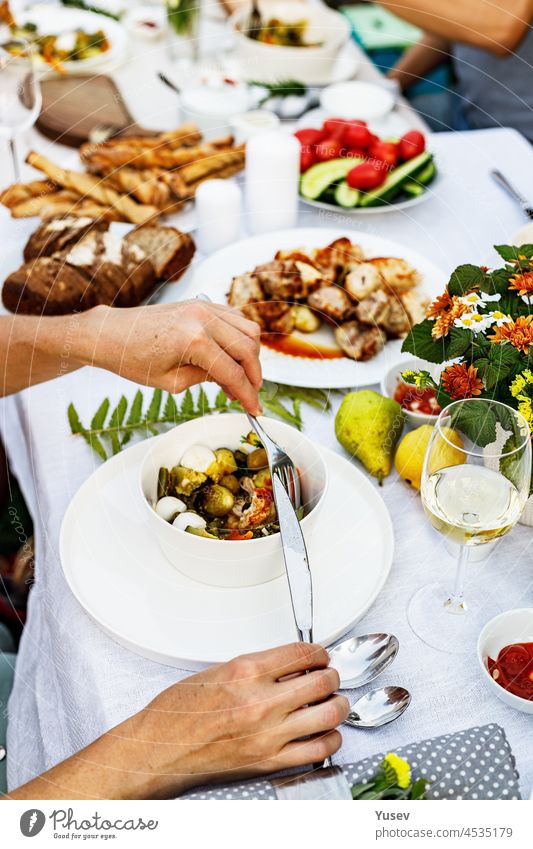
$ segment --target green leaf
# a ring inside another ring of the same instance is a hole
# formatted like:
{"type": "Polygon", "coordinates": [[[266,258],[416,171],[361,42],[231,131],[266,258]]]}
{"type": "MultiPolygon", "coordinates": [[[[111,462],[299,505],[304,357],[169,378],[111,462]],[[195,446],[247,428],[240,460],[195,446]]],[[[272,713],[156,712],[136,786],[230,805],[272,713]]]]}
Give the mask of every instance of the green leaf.
{"type": "Polygon", "coordinates": [[[200,385],[197,401],[197,410],[200,415],[205,415],[210,409],[209,405],[209,401],[204,389],[202,385],[200,385]]]}
{"type": "Polygon", "coordinates": [[[172,394],[168,392],[163,411],[163,417],[171,422],[176,422],[179,417],[179,411],[174,398],[172,394]]]}
{"type": "Polygon", "coordinates": [[[519,247],[512,245],[495,245],[494,247],[497,253],[507,262],[514,262],[518,261],[520,255],[524,255],[527,257],[533,256],[533,245],[526,244],[519,247]]]}
{"type": "Polygon", "coordinates": [[[462,296],[474,288],[478,288],[485,280],[485,272],[477,266],[470,264],[464,264],[457,267],[452,274],[448,286],[448,290],[451,295],[462,296]]]}
{"type": "Polygon", "coordinates": [[[81,434],[93,451],[95,451],[104,461],[108,459],[108,456],[105,448],[101,441],[95,434],[91,434],[86,431],[81,431],[81,434]]]}
{"type": "Polygon", "coordinates": [[[520,362],[521,355],[519,350],[513,346],[508,344],[491,344],[488,353],[489,359],[494,363],[500,365],[505,365],[512,368],[520,362]]]}
{"type": "Polygon", "coordinates": [[[71,432],[74,434],[84,433],[85,429],[80,420],[77,412],[73,404],[70,403],[67,410],[68,420],[71,428],[71,432]]]}
{"type": "Polygon", "coordinates": [[[225,409],[228,405],[228,398],[226,394],[223,390],[219,390],[216,396],[215,401],[215,408],[220,409],[225,409]]]}
{"type": "Polygon", "coordinates": [[[121,396],[117,405],[113,411],[110,418],[109,425],[111,427],[118,428],[122,425],[127,409],[127,400],[125,396],[121,396]]]}
{"type": "Polygon", "coordinates": [[[295,416],[277,399],[269,399],[265,398],[263,401],[263,406],[278,417],[286,421],[294,426],[299,430],[301,429],[301,424],[295,416]]]}
{"type": "Polygon", "coordinates": [[[187,389],[183,396],[180,408],[180,415],[184,418],[193,418],[195,414],[195,409],[194,400],[190,389],[187,389]]]}
{"type": "Polygon", "coordinates": [[[444,340],[433,340],[431,336],[431,332],[434,322],[428,319],[426,319],[413,327],[405,339],[402,346],[402,352],[408,352],[420,358],[433,363],[443,363],[447,358],[446,344],[444,340]]]}
{"type": "Polygon", "coordinates": [[[129,425],[136,425],[140,423],[142,419],[143,404],[144,398],[141,390],[138,390],[135,395],[131,406],[129,415],[126,424],[129,425]]]}
{"type": "Polygon", "coordinates": [[[351,791],[353,800],[357,800],[362,794],[374,788],[375,782],[369,782],[360,784],[352,786],[351,791]]]}
{"type": "Polygon", "coordinates": [[[413,800],[420,800],[424,798],[426,793],[427,788],[430,782],[424,778],[420,778],[414,782],[411,788],[410,798],[413,800]]]}
{"type": "Polygon", "coordinates": [[[472,342],[472,331],[462,328],[453,327],[450,332],[448,348],[447,349],[447,358],[452,359],[462,356],[470,346],[472,342]]]}
{"type": "Polygon", "coordinates": [[[471,404],[465,403],[452,408],[451,413],[451,423],[453,428],[462,430],[467,437],[479,448],[483,448],[495,441],[496,437],[496,417],[491,406],[484,404],[471,404]]]}
{"type": "Polygon", "coordinates": [[[162,398],[162,389],[156,388],[152,396],[146,415],[145,419],[148,423],[158,418],[161,406],[162,398]]]}
{"type": "Polygon", "coordinates": [[[101,404],[92,418],[90,426],[92,430],[96,430],[101,429],[104,425],[110,405],[110,401],[106,398],[101,404]]]}
{"type": "MultiPolygon", "coordinates": [[[[489,294],[500,294],[502,295],[508,292],[509,286],[510,271],[505,268],[497,268],[486,275],[483,283],[480,288],[489,294]]],[[[500,309],[500,304],[495,308],[500,309]]]]}

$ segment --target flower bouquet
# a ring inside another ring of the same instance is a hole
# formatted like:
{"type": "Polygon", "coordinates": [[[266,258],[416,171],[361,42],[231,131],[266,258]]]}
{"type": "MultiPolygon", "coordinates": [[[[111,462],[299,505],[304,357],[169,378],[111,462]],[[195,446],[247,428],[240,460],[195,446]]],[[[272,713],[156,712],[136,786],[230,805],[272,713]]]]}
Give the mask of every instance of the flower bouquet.
{"type": "MultiPolygon", "coordinates": [[[[443,293],[429,305],[426,319],[414,326],[404,341],[402,349],[432,363],[443,363],[438,383],[424,370],[403,372],[405,382],[421,387],[435,387],[438,404],[443,408],[453,401],[464,398],[481,397],[494,399],[515,408],[522,414],[533,432],[533,343],[533,245],[513,246],[502,245],[494,247],[505,262],[504,266],[495,269],[467,264],[456,267],[443,293]]],[[[471,422],[461,421],[461,427],[482,445],[487,445],[496,439],[496,413],[488,415],[481,404],[479,414],[470,411],[471,422]]],[[[514,446],[508,445],[505,450],[511,451],[514,446]]]]}

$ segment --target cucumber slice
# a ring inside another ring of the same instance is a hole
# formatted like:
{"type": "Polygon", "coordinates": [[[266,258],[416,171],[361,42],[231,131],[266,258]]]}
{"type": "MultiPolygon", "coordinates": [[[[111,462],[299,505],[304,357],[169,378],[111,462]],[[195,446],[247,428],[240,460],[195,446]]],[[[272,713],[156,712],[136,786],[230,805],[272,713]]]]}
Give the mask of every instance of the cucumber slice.
{"type": "Polygon", "coordinates": [[[344,181],[338,185],[335,191],[335,202],[340,206],[344,208],[353,208],[358,204],[360,197],[360,192],[356,189],[352,188],[344,181]]]}
{"type": "Polygon", "coordinates": [[[428,185],[432,181],[436,175],[437,171],[435,164],[432,159],[427,165],[423,166],[421,170],[414,175],[414,179],[415,181],[424,185],[428,185]]]}
{"type": "Polygon", "coordinates": [[[421,183],[415,180],[410,180],[402,185],[402,190],[408,195],[412,197],[417,197],[421,195],[426,191],[426,187],[421,183]]]}
{"type": "Polygon", "coordinates": [[[312,166],[301,176],[300,183],[300,192],[302,196],[308,199],[313,200],[317,199],[332,183],[344,179],[350,170],[351,170],[363,160],[358,157],[339,158],[316,164],[312,166]]]}
{"type": "Polygon", "coordinates": [[[393,190],[395,195],[400,190],[407,181],[412,179],[416,171],[429,163],[432,159],[432,155],[428,152],[424,152],[392,170],[382,185],[376,189],[367,193],[361,198],[360,205],[362,207],[373,206],[378,205],[384,201],[390,201],[390,197],[389,193],[393,190]]]}

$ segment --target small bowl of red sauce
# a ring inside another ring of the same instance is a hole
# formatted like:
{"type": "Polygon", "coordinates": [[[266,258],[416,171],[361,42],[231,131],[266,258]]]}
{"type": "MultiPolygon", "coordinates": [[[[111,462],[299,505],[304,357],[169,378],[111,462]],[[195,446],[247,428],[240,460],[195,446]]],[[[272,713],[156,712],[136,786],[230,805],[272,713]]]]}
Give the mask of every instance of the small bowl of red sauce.
{"type": "Polygon", "coordinates": [[[533,714],[533,608],[523,608],[504,612],[487,623],[481,632],[478,642],[478,657],[484,676],[495,695],[508,705],[528,714],[533,714]]]}
{"type": "Polygon", "coordinates": [[[384,378],[381,385],[382,394],[397,401],[405,412],[407,422],[413,427],[418,427],[424,424],[434,424],[441,410],[436,398],[436,391],[430,387],[424,389],[405,383],[400,375],[406,370],[414,371],[423,370],[428,371],[437,383],[441,366],[436,366],[418,358],[404,359],[389,369],[384,378]]]}

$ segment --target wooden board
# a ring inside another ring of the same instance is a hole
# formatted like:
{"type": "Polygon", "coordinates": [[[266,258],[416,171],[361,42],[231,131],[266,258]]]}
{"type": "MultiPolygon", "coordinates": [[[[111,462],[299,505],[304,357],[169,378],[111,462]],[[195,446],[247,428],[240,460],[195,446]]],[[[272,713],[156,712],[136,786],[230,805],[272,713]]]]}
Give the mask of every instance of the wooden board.
{"type": "Polygon", "coordinates": [[[41,82],[42,96],[42,109],[36,123],[37,129],[50,139],[71,147],[79,147],[88,140],[91,130],[99,125],[109,125],[116,128],[124,135],[154,135],[156,131],[146,130],[135,123],[114,81],[105,74],[95,76],[75,76],[45,79],[41,82]]]}

